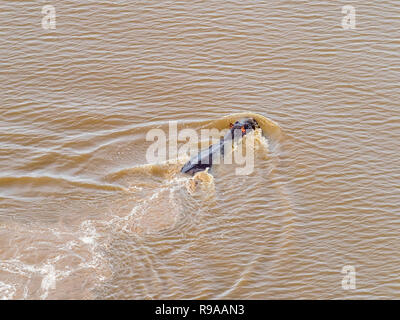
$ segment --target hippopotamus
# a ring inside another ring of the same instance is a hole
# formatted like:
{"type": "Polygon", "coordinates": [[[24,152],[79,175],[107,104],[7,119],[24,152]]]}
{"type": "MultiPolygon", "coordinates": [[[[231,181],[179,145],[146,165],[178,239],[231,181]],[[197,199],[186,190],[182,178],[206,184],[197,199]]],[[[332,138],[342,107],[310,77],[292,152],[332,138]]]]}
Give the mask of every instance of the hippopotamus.
{"type": "Polygon", "coordinates": [[[235,138],[239,138],[244,136],[249,132],[254,130],[259,127],[257,121],[253,118],[244,118],[237,121],[233,124],[231,122],[229,132],[217,143],[212,145],[208,148],[203,150],[197,155],[193,157],[182,167],[181,172],[184,173],[193,175],[198,172],[203,171],[211,167],[213,163],[213,158],[219,153],[222,157],[224,154],[224,148],[226,143],[232,143],[235,138]]]}

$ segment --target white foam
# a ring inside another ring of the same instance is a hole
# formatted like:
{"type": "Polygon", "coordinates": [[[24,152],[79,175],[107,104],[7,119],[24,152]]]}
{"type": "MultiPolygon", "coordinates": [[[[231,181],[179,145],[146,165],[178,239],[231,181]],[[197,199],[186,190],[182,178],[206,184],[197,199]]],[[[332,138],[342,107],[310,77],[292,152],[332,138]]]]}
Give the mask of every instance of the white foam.
{"type": "Polygon", "coordinates": [[[12,299],[16,291],[16,290],[15,286],[0,281],[0,300],[8,300],[12,299]]]}
{"type": "Polygon", "coordinates": [[[86,244],[88,244],[93,245],[95,240],[93,239],[95,238],[91,237],[86,236],[84,237],[80,237],[79,239],[86,244]]]}
{"type": "MultiPolygon", "coordinates": [[[[4,282],[0,282],[0,299],[27,299],[34,298],[47,299],[52,291],[50,290],[55,290],[60,280],[75,274],[83,272],[87,269],[95,269],[96,273],[91,273],[95,278],[93,283],[96,285],[101,281],[105,280],[108,273],[106,267],[101,249],[101,243],[98,242],[99,235],[92,221],[88,220],[82,223],[78,229],[65,229],[61,227],[55,229],[51,228],[41,228],[35,229],[35,233],[40,234],[47,234],[48,246],[52,245],[52,252],[40,262],[31,264],[24,261],[25,257],[20,255],[17,249],[13,258],[0,260],[0,270],[13,275],[13,283],[14,287],[4,282]],[[36,289],[35,285],[37,276],[41,277],[40,287],[36,289]],[[76,263],[76,259],[68,260],[68,256],[74,256],[80,258],[80,262],[76,263]],[[16,297],[16,292],[21,292],[21,295],[16,297]],[[57,239],[56,245],[52,242],[57,239]],[[64,240],[60,244],[60,240],[64,240]]],[[[33,230],[20,226],[15,226],[16,230],[25,236],[33,230]]],[[[38,248],[34,242],[24,248],[33,252],[38,248]]],[[[47,245],[45,242],[40,242],[40,246],[47,245]]]]}
{"type": "Polygon", "coordinates": [[[43,292],[42,296],[41,294],[41,299],[46,299],[48,295],[50,289],[55,289],[56,287],[56,280],[57,276],[53,265],[46,265],[42,268],[41,273],[45,273],[45,275],[42,280],[41,284],[41,288],[43,292]]]}

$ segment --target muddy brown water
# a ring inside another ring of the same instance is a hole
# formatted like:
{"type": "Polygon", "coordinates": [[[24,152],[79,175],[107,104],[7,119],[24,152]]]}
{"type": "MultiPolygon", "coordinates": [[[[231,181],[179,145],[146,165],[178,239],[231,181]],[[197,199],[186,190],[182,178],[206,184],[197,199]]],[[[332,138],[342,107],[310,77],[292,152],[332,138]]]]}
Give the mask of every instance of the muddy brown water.
{"type": "Polygon", "coordinates": [[[4,1],[0,3],[0,170],[0,299],[88,299],[227,298],[240,299],[400,298],[400,215],[400,113],[400,39],[400,6],[397,0],[355,2],[357,29],[345,30],[341,27],[343,1],[73,1],[53,2],[56,12],[56,30],[44,30],[41,25],[43,1],[4,1]],[[266,148],[256,153],[254,173],[240,177],[228,166],[222,165],[191,188],[186,177],[178,175],[179,163],[173,162],[157,165],[146,163],[146,132],[154,128],[168,129],[169,120],[177,121],[178,126],[197,130],[214,126],[221,129],[227,125],[225,116],[249,112],[274,121],[281,130],[266,135],[266,148]],[[354,266],[357,288],[346,290],[342,288],[343,266],[354,266]]]}

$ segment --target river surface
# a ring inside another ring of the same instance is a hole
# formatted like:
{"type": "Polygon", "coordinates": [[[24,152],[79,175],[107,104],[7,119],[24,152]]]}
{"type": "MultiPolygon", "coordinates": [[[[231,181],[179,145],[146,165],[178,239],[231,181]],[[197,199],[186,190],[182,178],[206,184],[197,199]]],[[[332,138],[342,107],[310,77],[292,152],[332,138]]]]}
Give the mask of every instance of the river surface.
{"type": "Polygon", "coordinates": [[[0,299],[345,299],[400,298],[400,4],[398,0],[360,1],[352,3],[356,11],[356,29],[345,30],[342,25],[344,1],[77,1],[0,1],[0,299]],[[172,120],[181,129],[223,128],[247,114],[264,121],[263,138],[258,140],[252,174],[238,176],[229,165],[220,164],[212,172],[197,179],[178,173],[183,159],[170,158],[165,163],[148,163],[146,156],[150,143],[145,136],[152,128],[168,132],[172,120]],[[56,11],[56,29],[42,28],[42,5],[53,5],[56,11]]]}

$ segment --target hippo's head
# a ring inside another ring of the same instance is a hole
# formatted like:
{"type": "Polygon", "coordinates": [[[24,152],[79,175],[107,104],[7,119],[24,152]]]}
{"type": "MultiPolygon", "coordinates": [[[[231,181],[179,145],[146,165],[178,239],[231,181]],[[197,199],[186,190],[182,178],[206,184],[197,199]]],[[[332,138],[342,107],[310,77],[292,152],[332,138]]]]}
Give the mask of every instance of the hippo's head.
{"type": "Polygon", "coordinates": [[[257,128],[259,128],[259,126],[257,122],[254,118],[244,118],[242,119],[241,119],[232,124],[231,122],[230,127],[230,131],[232,134],[232,138],[234,134],[234,132],[240,132],[236,130],[240,130],[240,131],[243,137],[248,131],[249,130],[254,130],[257,128]]]}

